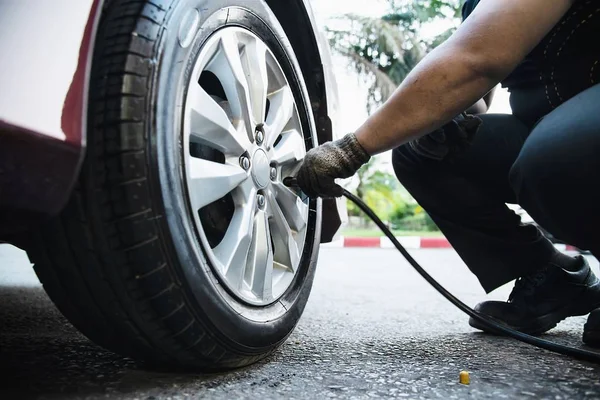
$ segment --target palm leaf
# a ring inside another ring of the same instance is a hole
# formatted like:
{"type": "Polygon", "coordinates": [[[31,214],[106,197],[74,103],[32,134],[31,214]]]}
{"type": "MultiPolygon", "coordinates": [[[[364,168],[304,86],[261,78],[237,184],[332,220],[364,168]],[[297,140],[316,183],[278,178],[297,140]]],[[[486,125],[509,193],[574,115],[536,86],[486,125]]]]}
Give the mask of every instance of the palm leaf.
{"type": "Polygon", "coordinates": [[[422,46],[415,38],[413,33],[404,31],[395,24],[394,19],[387,20],[383,18],[369,18],[347,13],[337,20],[343,22],[344,29],[328,29],[331,45],[334,50],[348,59],[349,65],[362,76],[368,78],[368,99],[367,108],[369,112],[380,104],[384,102],[393,94],[397,87],[420,60],[425,52],[422,46]]]}
{"type": "Polygon", "coordinates": [[[362,74],[370,75],[373,79],[373,86],[381,94],[382,101],[386,101],[393,94],[397,87],[396,83],[391,79],[389,75],[379,69],[379,67],[363,57],[355,53],[348,52],[344,55],[348,56],[350,62],[354,67],[358,71],[362,74]]]}

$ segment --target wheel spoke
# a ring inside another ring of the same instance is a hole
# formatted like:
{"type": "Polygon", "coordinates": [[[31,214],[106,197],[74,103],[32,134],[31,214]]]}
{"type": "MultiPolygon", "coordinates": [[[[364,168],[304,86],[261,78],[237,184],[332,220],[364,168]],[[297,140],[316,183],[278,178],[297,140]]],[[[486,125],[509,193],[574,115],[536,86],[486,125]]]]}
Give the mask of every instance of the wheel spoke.
{"type": "Polygon", "coordinates": [[[248,256],[248,268],[246,271],[246,281],[250,283],[251,290],[256,296],[261,297],[263,301],[269,301],[272,297],[272,289],[273,281],[272,277],[273,271],[273,254],[270,230],[267,215],[264,211],[259,211],[256,215],[252,242],[248,256]]]}
{"type": "Polygon", "coordinates": [[[199,85],[191,85],[188,95],[188,100],[190,108],[190,140],[195,143],[203,144],[218,150],[227,155],[241,155],[250,146],[250,142],[246,136],[237,132],[226,113],[208,93],[199,85]]]}
{"type": "Polygon", "coordinates": [[[266,110],[268,83],[267,65],[266,62],[267,48],[263,42],[255,39],[245,46],[244,57],[244,63],[247,81],[248,82],[252,114],[256,124],[264,122],[266,110]]]}
{"type": "Polygon", "coordinates": [[[289,87],[285,86],[282,89],[269,96],[270,102],[270,107],[266,122],[267,140],[267,148],[270,149],[278,137],[283,131],[290,120],[294,112],[294,99],[289,87]]]}
{"type": "Polygon", "coordinates": [[[306,226],[306,221],[308,217],[308,205],[301,201],[301,199],[292,191],[281,183],[274,184],[276,200],[291,229],[297,232],[301,232],[306,226]]]}
{"type": "Polygon", "coordinates": [[[250,107],[249,91],[245,73],[242,66],[241,56],[239,50],[239,41],[236,34],[223,35],[220,41],[219,49],[205,70],[212,72],[219,80],[222,86],[232,111],[234,118],[234,125],[238,130],[240,123],[244,125],[247,132],[253,132],[253,124],[251,116],[250,107]]]}
{"type": "Polygon", "coordinates": [[[193,206],[195,211],[223,197],[227,194],[231,192],[247,179],[247,173],[240,167],[218,163],[198,158],[190,157],[188,170],[190,194],[193,206]]]}
{"type": "Polygon", "coordinates": [[[285,294],[295,280],[307,240],[312,240],[308,226],[313,215],[308,202],[303,202],[298,191],[285,187],[279,178],[295,175],[306,152],[305,128],[296,103],[296,82],[290,82],[269,45],[251,31],[234,25],[218,29],[203,44],[189,77],[183,112],[182,159],[177,161],[185,166],[185,181],[189,206],[193,209],[195,229],[209,268],[230,295],[252,306],[264,307],[285,294]]]}
{"type": "Polygon", "coordinates": [[[230,282],[240,289],[242,284],[247,263],[247,259],[252,240],[254,228],[256,211],[256,200],[249,200],[246,204],[238,206],[231,221],[224,238],[218,246],[214,249],[214,253],[217,259],[221,262],[223,271],[230,282]]]}
{"type": "Polygon", "coordinates": [[[296,130],[292,130],[282,133],[282,138],[281,140],[274,149],[272,160],[273,161],[279,164],[285,164],[291,162],[299,162],[305,154],[305,147],[304,140],[300,133],[296,130]]]}
{"type": "Polygon", "coordinates": [[[282,210],[272,193],[269,198],[269,205],[272,217],[271,220],[271,228],[275,250],[274,259],[275,262],[289,271],[294,272],[298,265],[300,256],[299,248],[291,229],[282,210]]]}

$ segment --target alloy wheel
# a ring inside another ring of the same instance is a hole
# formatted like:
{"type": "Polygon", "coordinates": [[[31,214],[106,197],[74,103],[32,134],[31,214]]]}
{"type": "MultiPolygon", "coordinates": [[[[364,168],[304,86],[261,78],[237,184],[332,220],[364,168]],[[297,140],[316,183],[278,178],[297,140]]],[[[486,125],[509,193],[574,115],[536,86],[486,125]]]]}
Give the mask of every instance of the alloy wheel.
{"type": "Polygon", "coordinates": [[[227,27],[218,31],[209,38],[198,56],[189,82],[184,111],[183,144],[183,159],[189,206],[194,220],[198,236],[212,269],[233,295],[253,305],[267,305],[277,300],[290,286],[297,272],[302,257],[309,215],[309,200],[300,198],[299,193],[282,185],[283,178],[294,175],[306,153],[306,142],[305,138],[292,90],[281,67],[265,43],[250,31],[236,27],[227,27]]]}

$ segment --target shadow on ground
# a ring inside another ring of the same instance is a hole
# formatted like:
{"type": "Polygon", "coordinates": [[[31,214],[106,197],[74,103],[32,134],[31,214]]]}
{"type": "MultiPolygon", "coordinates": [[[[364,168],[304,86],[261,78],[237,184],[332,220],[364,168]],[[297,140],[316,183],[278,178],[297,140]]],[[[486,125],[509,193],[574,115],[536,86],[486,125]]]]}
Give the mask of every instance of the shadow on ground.
{"type": "MultiPolygon", "coordinates": [[[[504,338],[475,333],[467,324],[467,318],[438,295],[393,252],[377,249],[324,249],[320,257],[318,274],[308,305],[297,329],[285,344],[267,360],[247,368],[217,375],[160,372],[97,347],[75,330],[59,313],[43,291],[24,253],[0,245],[0,399],[109,399],[114,400],[189,399],[287,399],[364,398],[459,399],[468,398],[487,399],[532,397],[558,399],[600,398],[600,367],[553,354],[504,338]],[[460,370],[471,371],[471,383],[468,387],[457,383],[460,370]]],[[[443,284],[468,304],[473,305],[487,297],[455,253],[448,251],[417,251],[414,256],[443,284]]],[[[581,347],[581,331],[586,318],[577,316],[564,322],[544,338],[581,347]]],[[[492,294],[494,300],[505,299],[511,288],[506,286],[492,294]]]]}
{"type": "MultiPolygon", "coordinates": [[[[496,338],[491,346],[488,335],[473,333],[442,335],[424,340],[420,337],[403,336],[395,340],[380,340],[362,337],[350,342],[343,340],[319,339],[318,334],[299,329],[278,353],[259,364],[227,374],[211,375],[155,372],[147,367],[99,348],[76,331],[53,306],[41,287],[0,287],[0,375],[2,379],[0,398],[95,398],[99,397],[157,399],[183,393],[195,398],[211,394],[221,397],[249,398],[259,393],[280,395],[288,389],[300,396],[312,386],[311,395],[341,395],[350,388],[354,395],[368,397],[378,385],[386,388],[385,394],[426,392],[435,397],[444,397],[450,388],[457,397],[484,393],[486,385],[498,392],[511,393],[513,377],[529,380],[520,366],[535,364],[537,371],[531,378],[532,393],[541,394],[542,387],[533,390],[536,375],[542,374],[557,385],[566,385],[571,393],[588,393],[595,384],[589,379],[600,371],[596,367],[555,357],[540,357],[539,350],[502,338],[496,338]],[[455,382],[460,369],[468,369],[477,374],[478,387],[463,388],[455,382]],[[561,375],[556,363],[568,365],[568,374],[561,375]],[[574,380],[572,376],[583,376],[582,380],[574,380]]],[[[570,332],[558,332],[550,338],[575,344],[580,338],[570,332]]]]}
{"type": "Polygon", "coordinates": [[[91,395],[101,395],[116,389],[122,394],[148,389],[153,389],[162,385],[186,385],[192,380],[197,383],[214,379],[219,375],[177,374],[158,372],[156,368],[137,363],[129,359],[121,357],[94,344],[76,330],[60,313],[51,302],[41,287],[0,287],[0,381],[0,398],[35,398],[42,394],[46,398],[75,396],[84,397],[91,395]]]}

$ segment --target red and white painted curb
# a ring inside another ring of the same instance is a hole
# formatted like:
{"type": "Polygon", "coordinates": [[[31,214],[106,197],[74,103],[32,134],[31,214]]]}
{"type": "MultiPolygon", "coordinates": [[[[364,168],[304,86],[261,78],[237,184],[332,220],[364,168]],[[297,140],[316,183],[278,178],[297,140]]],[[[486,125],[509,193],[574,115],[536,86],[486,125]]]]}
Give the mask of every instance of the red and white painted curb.
{"type": "MultiPolygon", "coordinates": [[[[322,247],[329,248],[394,248],[392,242],[386,237],[341,237],[330,243],[322,245],[322,247]]],[[[442,237],[401,236],[395,238],[407,249],[434,249],[453,248],[446,238],[442,237]]],[[[555,244],[556,248],[562,251],[578,251],[575,247],[569,245],[559,244],[555,244]]]]}

